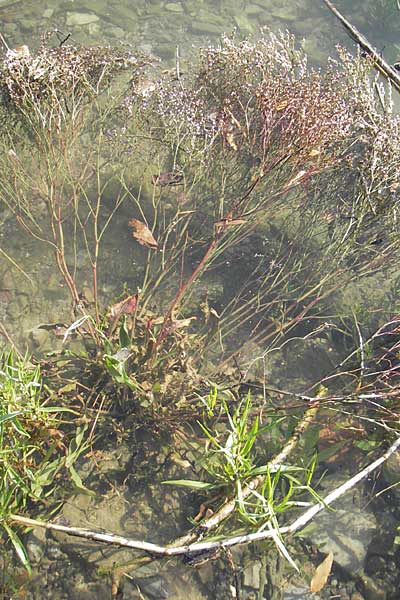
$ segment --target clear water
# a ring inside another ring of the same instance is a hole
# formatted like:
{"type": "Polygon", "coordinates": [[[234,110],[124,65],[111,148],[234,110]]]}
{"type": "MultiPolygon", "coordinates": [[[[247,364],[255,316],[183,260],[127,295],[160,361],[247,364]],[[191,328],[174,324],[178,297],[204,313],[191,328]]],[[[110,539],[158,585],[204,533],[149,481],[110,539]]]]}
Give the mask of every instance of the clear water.
{"type": "MultiPolygon", "coordinates": [[[[322,2],[311,0],[181,0],[160,2],[156,0],[74,0],[52,1],[37,0],[15,1],[0,0],[0,15],[1,31],[7,44],[11,47],[23,44],[34,46],[43,31],[57,28],[63,38],[70,32],[74,41],[87,45],[129,43],[148,53],[164,60],[168,66],[174,62],[178,46],[181,57],[189,55],[192,47],[218,42],[220,34],[236,29],[241,36],[257,33],[262,25],[275,29],[287,29],[296,34],[314,64],[323,65],[338,43],[353,47],[348,35],[322,2]]],[[[0,244],[15,257],[32,279],[41,281],[29,287],[24,276],[0,258],[0,318],[13,331],[18,330],[22,339],[29,337],[31,330],[40,322],[57,322],[68,307],[61,290],[59,277],[54,271],[52,256],[44,253],[43,247],[19,232],[9,221],[0,230],[0,244]],[[10,292],[13,300],[10,306],[10,292]]],[[[344,0],[336,4],[350,20],[391,63],[400,56],[397,40],[400,23],[400,13],[395,0],[344,0]]],[[[75,502],[71,502],[70,519],[78,525],[86,525],[150,537],[154,532],[142,526],[154,527],[155,523],[148,515],[135,515],[132,505],[126,512],[127,499],[113,500],[112,505],[104,505],[99,513],[88,498],[81,498],[75,502]]],[[[174,566],[175,588],[171,598],[203,598],[186,571],[174,566]]],[[[168,509],[167,518],[157,519],[158,524],[165,520],[164,535],[176,533],[173,509],[168,509]]],[[[115,270],[111,281],[102,283],[104,294],[111,293],[114,285],[123,281],[123,265],[120,271],[115,270]]],[[[99,560],[100,552],[81,552],[88,562],[99,560]]],[[[47,597],[39,581],[33,598],[47,597]]],[[[104,587],[91,591],[100,599],[108,597],[104,587]]],[[[80,597],[76,584],[74,597],[89,598],[87,585],[80,597]]],[[[115,237],[128,235],[125,230],[112,232],[115,237]]],[[[115,459],[118,468],[123,460],[120,456],[115,459]]],[[[174,496],[165,501],[174,506],[174,496]]],[[[119,246],[117,257],[123,253],[123,246],[119,246]]],[[[117,560],[127,560],[129,554],[125,554],[117,560]]],[[[142,497],[142,509],[146,500],[142,497]]],[[[163,510],[159,505],[154,510],[163,510]]]]}

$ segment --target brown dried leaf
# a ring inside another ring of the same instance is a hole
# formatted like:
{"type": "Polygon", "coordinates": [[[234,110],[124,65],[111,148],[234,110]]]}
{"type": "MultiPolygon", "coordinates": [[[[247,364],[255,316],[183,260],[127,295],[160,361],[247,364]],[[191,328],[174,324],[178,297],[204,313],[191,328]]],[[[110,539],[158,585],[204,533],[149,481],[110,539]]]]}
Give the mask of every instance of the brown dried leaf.
{"type": "Polygon", "coordinates": [[[147,225],[136,219],[130,219],[128,225],[133,228],[132,234],[135,239],[142,245],[146,246],[153,249],[157,249],[158,245],[147,225]]]}
{"type": "Polygon", "coordinates": [[[122,314],[132,314],[136,310],[138,299],[138,294],[129,296],[116,304],[111,306],[110,311],[112,318],[118,318],[122,314]]]}
{"type": "Polygon", "coordinates": [[[276,105],[276,110],[279,111],[284,110],[288,105],[288,101],[286,100],[284,100],[276,105]]]}
{"type": "Polygon", "coordinates": [[[232,132],[228,132],[226,135],[226,141],[229,147],[236,151],[238,150],[238,147],[235,141],[235,137],[233,133],[232,132]]]}
{"type": "Polygon", "coordinates": [[[182,182],[183,178],[183,174],[178,171],[172,171],[170,172],[164,172],[157,175],[153,175],[152,180],[153,185],[162,187],[169,186],[178,185],[182,182]]]}
{"type": "Polygon", "coordinates": [[[192,321],[197,319],[197,317],[193,316],[188,318],[175,320],[172,321],[172,326],[173,324],[174,329],[181,329],[190,326],[192,321]]]}
{"type": "Polygon", "coordinates": [[[325,585],[327,581],[330,574],[333,562],[333,554],[334,553],[330,552],[321,563],[317,566],[313,577],[311,581],[310,588],[310,592],[319,592],[325,585]]]}
{"type": "Polygon", "coordinates": [[[214,223],[214,225],[217,231],[218,232],[227,227],[236,226],[246,223],[245,219],[239,218],[235,218],[237,219],[223,219],[214,223]]]}
{"type": "Polygon", "coordinates": [[[17,58],[25,58],[30,56],[30,51],[28,46],[26,45],[21,45],[16,47],[11,50],[8,52],[17,58]]]}

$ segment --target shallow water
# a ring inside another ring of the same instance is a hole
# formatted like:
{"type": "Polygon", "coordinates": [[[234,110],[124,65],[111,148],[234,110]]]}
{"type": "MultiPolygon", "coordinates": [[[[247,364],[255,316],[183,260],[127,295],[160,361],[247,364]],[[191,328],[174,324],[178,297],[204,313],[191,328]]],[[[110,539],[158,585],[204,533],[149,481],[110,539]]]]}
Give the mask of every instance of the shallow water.
{"type": "MultiPolygon", "coordinates": [[[[257,33],[260,27],[267,26],[274,30],[287,29],[296,34],[314,64],[323,65],[338,43],[354,47],[342,27],[322,3],[311,0],[208,1],[188,0],[159,2],[150,0],[120,1],[83,0],[59,1],[0,1],[1,32],[10,48],[22,44],[34,45],[42,31],[55,28],[59,30],[61,39],[71,32],[73,40],[86,45],[128,43],[171,64],[176,60],[177,50],[182,59],[190,55],[191,48],[217,42],[221,33],[236,30],[240,36],[257,33]]],[[[53,257],[44,251],[43,246],[21,235],[8,215],[0,233],[1,244],[19,263],[34,282],[32,286],[27,285],[26,276],[12,268],[8,262],[0,257],[0,319],[23,340],[29,337],[42,350],[48,350],[49,338],[40,340],[36,328],[39,323],[53,323],[61,320],[69,308],[58,274],[54,272],[53,257]]],[[[82,495],[68,503],[64,514],[76,525],[99,527],[134,536],[172,536],[185,524],[175,511],[179,506],[179,495],[170,492],[153,497],[149,477],[129,473],[128,489],[122,498],[105,499],[100,503],[82,495]],[[143,511],[147,502],[158,517],[135,512],[135,506],[143,511]]],[[[347,0],[336,4],[385,56],[389,62],[395,61],[400,53],[397,36],[400,24],[400,13],[395,2],[357,1],[347,0]]],[[[118,248],[110,241],[109,250],[114,266],[111,274],[101,282],[103,296],[111,300],[115,289],[124,282],[126,264],[140,266],[141,250],[124,251],[129,234],[125,228],[111,231],[112,239],[118,239],[118,248]]],[[[108,564],[114,560],[113,553],[80,548],[84,576],[79,584],[78,575],[72,571],[68,576],[74,577],[74,598],[108,598],[107,584],[94,590],[88,583],[91,563],[108,564]]],[[[173,565],[165,577],[170,587],[170,598],[206,598],[205,593],[212,594],[200,576],[191,577],[190,569],[173,565]]],[[[128,477],[128,467],[132,469],[132,455],[123,443],[115,454],[109,452],[104,475],[113,486],[123,472],[128,477]],[[111,466],[115,469],[115,482],[110,472],[111,466]]],[[[168,450],[153,449],[150,442],[148,461],[152,465],[148,475],[163,479],[158,473],[168,450]]],[[[292,380],[301,379],[309,369],[307,358],[303,352],[291,374],[292,380]]],[[[330,366],[329,358],[313,362],[313,379],[330,366]]],[[[33,598],[46,597],[39,574],[33,598]]],[[[130,439],[129,443],[138,443],[138,453],[149,443],[145,433],[142,440],[130,439]]],[[[52,595],[57,587],[52,584],[64,573],[56,573],[49,583],[52,595]]],[[[133,588],[126,591],[126,598],[135,597],[133,588]]],[[[128,560],[128,553],[118,555],[118,561],[128,560]]],[[[281,378],[285,377],[286,365],[281,364],[281,378]]],[[[156,569],[153,575],[158,582],[160,574],[156,569]]],[[[159,590],[152,597],[164,597],[159,590]]],[[[204,576],[204,581],[213,576],[211,572],[204,576]]]]}
{"type": "MultiPolygon", "coordinates": [[[[148,52],[164,58],[173,59],[178,44],[182,55],[192,46],[198,47],[210,41],[215,42],[222,33],[237,30],[241,36],[257,33],[260,27],[267,26],[273,29],[288,29],[304,40],[304,46],[313,61],[324,62],[337,43],[349,43],[348,37],[341,26],[323,3],[312,0],[260,0],[256,1],[232,0],[189,0],[160,2],[156,0],[114,1],[90,0],[48,1],[42,0],[12,1],[3,0],[0,4],[0,21],[2,25],[2,33],[10,46],[31,42],[45,30],[57,28],[65,35],[71,33],[74,39],[84,44],[129,42],[148,52]]],[[[395,0],[356,0],[338,1],[338,6],[356,27],[360,29],[389,61],[395,60],[399,51],[397,35],[400,17],[395,0]]]]}

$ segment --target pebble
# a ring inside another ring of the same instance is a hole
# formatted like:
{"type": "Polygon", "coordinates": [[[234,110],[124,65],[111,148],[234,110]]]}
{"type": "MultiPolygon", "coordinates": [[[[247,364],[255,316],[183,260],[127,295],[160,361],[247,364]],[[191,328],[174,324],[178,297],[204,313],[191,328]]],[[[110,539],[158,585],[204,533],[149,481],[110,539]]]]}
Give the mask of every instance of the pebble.
{"type": "Polygon", "coordinates": [[[364,600],[363,596],[358,592],[355,592],[351,595],[351,599],[349,600],[364,600]]]}
{"type": "Polygon", "coordinates": [[[58,545],[49,545],[47,549],[47,555],[50,560],[58,560],[63,557],[64,557],[64,553],[63,553],[58,545]]]}
{"type": "Polygon", "coordinates": [[[192,23],[192,28],[191,26],[192,33],[199,35],[220,35],[223,31],[223,27],[212,23],[202,22],[197,21],[192,23]]]}
{"type": "Polygon", "coordinates": [[[168,3],[164,6],[166,10],[171,12],[180,13],[185,12],[181,3],[168,3]]]}
{"type": "Polygon", "coordinates": [[[45,9],[42,15],[42,18],[46,19],[50,19],[53,16],[54,12],[54,8],[48,8],[46,9],[45,9]]]}
{"type": "Polygon", "coordinates": [[[43,349],[46,345],[49,339],[49,333],[46,329],[36,328],[31,331],[30,336],[34,344],[37,349],[43,349]]]}
{"type": "Polygon", "coordinates": [[[41,545],[37,542],[33,540],[29,540],[26,544],[26,548],[29,560],[32,564],[38,564],[42,560],[44,553],[44,549],[42,545],[41,545]]]}
{"type": "Polygon", "coordinates": [[[243,575],[244,579],[244,586],[259,590],[260,586],[260,575],[262,566],[260,561],[254,561],[245,567],[243,575]]]}
{"type": "Polygon", "coordinates": [[[92,13],[76,12],[67,12],[66,25],[70,27],[77,26],[82,26],[97,22],[99,18],[96,14],[92,13]]]}

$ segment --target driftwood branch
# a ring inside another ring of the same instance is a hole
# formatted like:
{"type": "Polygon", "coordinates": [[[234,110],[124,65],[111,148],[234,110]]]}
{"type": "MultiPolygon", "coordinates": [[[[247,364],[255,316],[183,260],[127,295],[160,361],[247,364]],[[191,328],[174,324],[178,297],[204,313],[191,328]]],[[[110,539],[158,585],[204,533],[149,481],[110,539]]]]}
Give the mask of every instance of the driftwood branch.
{"type": "Polygon", "coordinates": [[[258,541],[284,534],[292,534],[301,529],[313,519],[316,515],[343,495],[384,463],[400,446],[400,435],[385,453],[351,478],[341,485],[333,490],[320,502],[308,509],[289,525],[275,529],[261,530],[257,532],[237,536],[229,537],[219,541],[209,542],[198,542],[191,544],[162,546],[144,541],[134,540],[110,533],[95,532],[82,528],[70,527],[54,523],[35,520],[14,514],[10,514],[10,520],[21,525],[32,527],[40,527],[50,530],[63,532],[69,535],[86,539],[129,548],[142,551],[157,556],[171,556],[188,555],[203,552],[213,551],[224,548],[228,548],[236,545],[258,541]]]}
{"type": "Polygon", "coordinates": [[[396,70],[388,64],[369,42],[366,37],[355,28],[339,11],[332,3],[330,0],[324,0],[325,3],[331,11],[341,22],[347,30],[352,38],[356,41],[363,50],[370,56],[373,61],[374,67],[378,69],[380,73],[390,80],[397,91],[400,92],[400,77],[396,70]]]}

